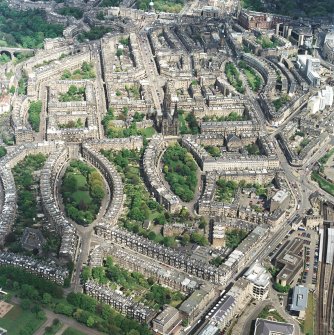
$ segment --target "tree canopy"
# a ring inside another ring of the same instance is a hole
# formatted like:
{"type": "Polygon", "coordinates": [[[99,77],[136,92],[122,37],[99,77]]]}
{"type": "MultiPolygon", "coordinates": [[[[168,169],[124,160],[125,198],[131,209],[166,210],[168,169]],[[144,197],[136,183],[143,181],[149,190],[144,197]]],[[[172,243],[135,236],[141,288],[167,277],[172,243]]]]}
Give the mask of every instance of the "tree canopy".
{"type": "Polygon", "coordinates": [[[12,47],[37,48],[41,48],[43,45],[44,38],[54,38],[62,35],[63,29],[62,25],[50,23],[45,19],[45,12],[41,10],[36,10],[18,11],[8,7],[7,1],[0,0],[0,40],[5,41],[6,45],[12,47]]]}
{"type": "Polygon", "coordinates": [[[175,145],[168,147],[163,156],[163,173],[173,192],[181,198],[181,200],[188,202],[194,198],[194,194],[196,190],[198,182],[196,172],[197,174],[197,166],[192,156],[186,149],[181,147],[179,144],[175,144],[175,145]]]}
{"type": "Polygon", "coordinates": [[[61,190],[66,212],[69,217],[79,224],[90,224],[95,218],[99,210],[103,198],[105,194],[104,182],[101,175],[96,169],[89,166],[85,163],[78,160],[74,160],[66,170],[63,180],[61,190]]]}

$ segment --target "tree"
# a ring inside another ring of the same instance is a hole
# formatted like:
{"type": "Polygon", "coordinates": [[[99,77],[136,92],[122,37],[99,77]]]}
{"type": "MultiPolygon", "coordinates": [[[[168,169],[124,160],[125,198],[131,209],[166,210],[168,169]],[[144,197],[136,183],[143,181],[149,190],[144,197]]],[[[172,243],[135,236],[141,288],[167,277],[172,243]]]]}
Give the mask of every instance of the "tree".
{"type": "Polygon", "coordinates": [[[95,322],[95,320],[93,316],[89,316],[87,320],[87,326],[91,328],[92,327],[94,326],[95,322]]]}
{"type": "Polygon", "coordinates": [[[223,263],[223,259],[219,256],[218,256],[214,258],[210,261],[211,264],[217,267],[218,267],[223,263]]]}
{"type": "Polygon", "coordinates": [[[199,245],[203,246],[208,244],[208,242],[205,236],[202,234],[194,232],[194,233],[191,234],[190,239],[192,243],[195,243],[199,245]]]}
{"type": "Polygon", "coordinates": [[[290,289],[290,286],[288,285],[284,286],[276,282],[275,282],[273,286],[273,288],[277,291],[281,293],[288,293],[290,289]]]}
{"type": "Polygon", "coordinates": [[[81,275],[83,282],[87,282],[88,280],[92,278],[92,272],[90,267],[87,266],[82,269],[81,275]]]}
{"type": "Polygon", "coordinates": [[[199,228],[201,229],[205,229],[207,225],[207,222],[204,217],[201,216],[199,224],[199,228]]]}
{"type": "Polygon", "coordinates": [[[190,240],[190,235],[186,233],[185,232],[182,236],[181,243],[184,247],[185,246],[188,244],[189,244],[190,240]]]}
{"type": "Polygon", "coordinates": [[[6,155],[7,153],[7,151],[5,147],[1,146],[0,147],[0,158],[6,155]]]}
{"type": "Polygon", "coordinates": [[[31,301],[28,299],[21,299],[21,301],[20,305],[23,310],[29,310],[31,305],[31,301]]]}
{"type": "Polygon", "coordinates": [[[42,303],[48,305],[50,304],[52,300],[52,296],[48,293],[45,293],[43,294],[42,303]]]}

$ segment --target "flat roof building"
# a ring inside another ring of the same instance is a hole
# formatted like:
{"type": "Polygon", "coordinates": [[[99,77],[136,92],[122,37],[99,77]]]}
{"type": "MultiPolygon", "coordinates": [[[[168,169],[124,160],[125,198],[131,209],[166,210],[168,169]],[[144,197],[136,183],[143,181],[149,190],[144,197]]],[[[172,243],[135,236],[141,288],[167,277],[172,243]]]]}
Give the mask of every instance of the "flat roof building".
{"type": "Polygon", "coordinates": [[[290,311],[294,314],[301,318],[305,318],[305,312],[307,307],[308,299],[308,288],[305,287],[301,285],[297,285],[293,290],[292,298],[292,302],[290,306],[290,311]]]}
{"type": "Polygon", "coordinates": [[[260,263],[256,262],[246,271],[245,275],[244,273],[244,278],[250,282],[252,287],[251,289],[251,293],[253,297],[259,300],[263,300],[267,298],[269,289],[270,279],[270,275],[267,271],[260,263]]]}

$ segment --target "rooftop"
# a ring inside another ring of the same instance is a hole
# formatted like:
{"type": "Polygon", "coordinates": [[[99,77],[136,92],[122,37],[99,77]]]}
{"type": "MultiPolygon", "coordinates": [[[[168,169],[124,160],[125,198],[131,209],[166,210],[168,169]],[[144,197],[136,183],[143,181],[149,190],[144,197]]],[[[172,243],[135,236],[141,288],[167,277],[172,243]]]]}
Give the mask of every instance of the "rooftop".
{"type": "Polygon", "coordinates": [[[292,324],[279,322],[257,318],[255,324],[255,328],[254,335],[294,335],[294,325],[292,324]]]}
{"type": "Polygon", "coordinates": [[[302,311],[306,310],[307,306],[308,296],[308,288],[305,287],[300,285],[297,285],[293,290],[292,300],[292,304],[290,306],[290,310],[295,311],[302,311]]]}

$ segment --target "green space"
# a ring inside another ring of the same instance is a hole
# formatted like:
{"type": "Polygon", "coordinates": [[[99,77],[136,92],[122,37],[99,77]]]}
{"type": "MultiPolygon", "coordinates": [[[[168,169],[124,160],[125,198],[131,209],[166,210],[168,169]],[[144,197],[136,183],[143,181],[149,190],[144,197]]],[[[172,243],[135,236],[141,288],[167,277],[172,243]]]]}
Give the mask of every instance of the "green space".
{"type": "Polygon", "coordinates": [[[303,333],[307,335],[313,335],[314,333],[315,310],[315,305],[314,294],[313,292],[309,292],[308,297],[308,301],[305,318],[301,326],[303,333]]]}
{"type": "Polygon", "coordinates": [[[17,47],[30,48],[34,49],[43,47],[43,42],[45,38],[54,38],[62,35],[63,29],[63,25],[49,23],[45,18],[45,12],[41,10],[36,10],[18,11],[9,7],[7,1],[1,0],[0,3],[0,46],[17,47]]]}
{"type": "Polygon", "coordinates": [[[81,19],[83,16],[83,10],[77,7],[75,7],[65,6],[56,11],[58,14],[66,16],[72,16],[77,19],[81,19]]]}
{"type": "Polygon", "coordinates": [[[14,60],[14,64],[18,64],[25,61],[26,60],[34,56],[34,53],[30,52],[19,52],[21,53],[16,53],[15,56],[14,60]]]}
{"type": "Polygon", "coordinates": [[[226,230],[225,236],[226,240],[226,247],[233,249],[235,249],[248,234],[249,233],[245,230],[235,228],[237,229],[230,229],[226,230]]]}
{"type": "Polygon", "coordinates": [[[258,316],[258,318],[266,319],[275,320],[279,322],[288,322],[271,306],[267,306],[263,308],[263,309],[258,316]]]}
{"type": "Polygon", "coordinates": [[[170,221],[170,214],[164,210],[163,206],[156,202],[147,190],[141,177],[140,170],[140,160],[143,153],[133,150],[122,149],[124,150],[118,152],[102,150],[101,153],[116,166],[118,171],[122,176],[124,184],[124,191],[126,196],[125,205],[127,209],[125,218],[121,221],[126,229],[161,244],[168,246],[175,246],[175,239],[172,237],[163,237],[161,233],[156,232],[142,228],[143,223],[146,219],[154,222],[152,223],[163,225],[168,221],[170,221]]]}
{"type": "Polygon", "coordinates": [[[102,0],[99,4],[100,7],[118,7],[120,5],[121,1],[122,0],[102,0]]]}
{"type": "Polygon", "coordinates": [[[104,21],[102,20],[105,20],[105,16],[103,12],[104,11],[99,11],[96,15],[96,19],[104,21]]]}
{"type": "Polygon", "coordinates": [[[273,287],[277,292],[284,293],[288,293],[290,289],[290,286],[288,285],[284,286],[276,282],[274,282],[273,287]]]}
{"type": "Polygon", "coordinates": [[[188,113],[185,117],[185,112],[182,110],[178,110],[178,119],[180,126],[180,133],[183,134],[197,134],[201,131],[199,129],[199,125],[194,114],[195,113],[188,113]]]}
{"type": "Polygon", "coordinates": [[[311,141],[309,138],[305,138],[301,141],[300,146],[298,150],[298,155],[302,150],[302,149],[306,147],[311,141]]]}
{"type": "Polygon", "coordinates": [[[51,325],[52,326],[47,326],[45,329],[44,335],[54,335],[59,331],[62,326],[62,323],[58,320],[60,319],[54,319],[51,325]]]}
{"type": "Polygon", "coordinates": [[[138,133],[144,137],[147,138],[151,138],[156,132],[157,131],[153,128],[155,127],[148,127],[146,128],[138,129],[138,133]]]}
{"type": "Polygon", "coordinates": [[[255,11],[264,11],[265,9],[261,0],[241,0],[241,4],[243,8],[255,11]]]}
{"type": "MultiPolygon", "coordinates": [[[[36,314],[41,316],[40,310],[42,306],[55,312],[70,317],[87,326],[98,330],[105,333],[116,335],[132,335],[131,330],[135,330],[137,335],[147,335],[151,334],[146,325],[143,325],[118,313],[107,304],[100,303],[95,299],[81,293],[69,293],[66,298],[63,298],[63,289],[57,285],[51,282],[26,272],[21,269],[15,268],[11,266],[2,266],[0,274],[0,287],[7,291],[9,290],[17,295],[21,300],[21,305],[23,310],[31,309],[36,314]]],[[[32,334],[32,332],[24,333],[17,333],[18,335],[32,334]]],[[[8,333],[12,335],[16,333],[8,333]]]]}
{"type": "Polygon", "coordinates": [[[42,101],[38,100],[36,101],[31,101],[30,104],[28,111],[28,121],[35,132],[37,132],[39,131],[40,123],[40,114],[42,110],[42,101]]]}
{"type": "Polygon", "coordinates": [[[70,327],[66,329],[62,334],[63,335],[89,335],[87,334],[82,332],[74,328],[70,327]]]}
{"type": "Polygon", "coordinates": [[[265,35],[260,35],[256,40],[257,43],[260,44],[263,49],[274,48],[275,48],[281,45],[279,41],[279,40],[272,36],[270,39],[270,37],[265,35]]]}
{"type": "Polygon", "coordinates": [[[330,149],[319,161],[319,162],[321,165],[325,165],[328,162],[329,158],[333,156],[334,152],[334,148],[330,149]]]}
{"type": "Polygon", "coordinates": [[[222,178],[220,178],[216,183],[217,188],[216,189],[216,194],[217,200],[226,203],[231,203],[239,187],[239,183],[232,180],[228,180],[228,181],[222,178]]]}
{"type": "Polygon", "coordinates": [[[175,194],[179,196],[182,201],[188,202],[194,199],[194,197],[198,182],[197,177],[197,166],[192,156],[186,149],[177,144],[168,147],[163,156],[163,171],[166,180],[169,184],[172,190],[175,194]]]}
{"type": "Polygon", "coordinates": [[[83,63],[80,68],[80,69],[75,70],[72,72],[68,70],[64,70],[64,71],[61,77],[62,80],[66,80],[68,79],[73,80],[92,79],[96,77],[93,64],[87,62],[83,62],[83,63]]]}
{"type": "MultiPolygon", "coordinates": [[[[125,90],[127,91],[128,95],[129,98],[132,99],[139,100],[140,98],[140,86],[138,85],[125,85],[125,90]]],[[[121,49],[118,50],[122,51],[121,49]]]]}
{"type": "Polygon", "coordinates": [[[290,98],[289,96],[285,94],[286,95],[282,95],[280,98],[276,99],[272,102],[277,112],[281,107],[283,107],[289,100],[290,102],[290,98]]]}
{"type": "Polygon", "coordinates": [[[247,81],[249,85],[252,90],[258,92],[262,84],[262,80],[261,78],[254,69],[247,65],[244,61],[240,61],[238,64],[238,65],[243,71],[247,79],[247,81]]]}
{"type": "MultiPolygon", "coordinates": [[[[0,318],[0,327],[6,329],[10,335],[32,335],[44,322],[46,318],[44,313],[39,310],[36,314],[33,308],[23,309],[21,306],[16,305],[2,318],[0,318]]],[[[38,305],[34,305],[34,307],[38,305]]]]}
{"type": "Polygon", "coordinates": [[[236,121],[245,121],[249,119],[246,114],[242,115],[241,115],[236,112],[232,112],[228,114],[230,115],[224,116],[220,116],[220,117],[215,115],[211,116],[204,116],[203,119],[204,122],[210,122],[208,121],[217,122],[236,121]]]}
{"type": "Polygon", "coordinates": [[[301,131],[296,130],[294,135],[291,136],[290,139],[291,140],[293,141],[293,139],[294,141],[296,136],[305,137],[305,133],[301,131]]]}
{"type": "Polygon", "coordinates": [[[71,120],[64,124],[58,124],[58,126],[60,129],[71,128],[83,128],[84,126],[83,122],[82,122],[81,118],[80,118],[75,121],[71,120]]]}
{"type": "Polygon", "coordinates": [[[22,233],[25,227],[30,227],[35,223],[37,223],[37,203],[36,198],[38,195],[39,178],[35,176],[36,171],[40,170],[43,166],[46,160],[46,155],[41,154],[27,156],[15,166],[12,170],[17,191],[17,202],[16,223],[14,231],[14,234],[10,234],[7,238],[7,242],[11,242],[10,248],[12,251],[16,251],[13,249],[20,249],[19,237],[22,233]]]}
{"type": "Polygon", "coordinates": [[[224,263],[223,258],[220,256],[218,256],[210,260],[210,264],[214,265],[214,266],[218,267],[224,263]]]}
{"type": "Polygon", "coordinates": [[[59,96],[59,101],[62,102],[81,101],[83,101],[85,97],[85,88],[83,87],[79,87],[79,88],[74,85],[71,85],[66,93],[61,93],[59,96]]]}
{"type": "MultiPolygon", "coordinates": [[[[129,127],[125,128],[115,127],[112,122],[115,118],[114,111],[112,108],[109,108],[107,113],[104,117],[101,123],[104,127],[106,137],[111,138],[120,138],[141,135],[146,138],[152,137],[156,132],[153,127],[143,128],[137,128],[136,122],[140,121],[144,118],[143,114],[136,112],[131,123],[129,127]]],[[[128,109],[124,108],[122,115],[119,116],[120,119],[126,119],[128,115],[128,109]]]]}
{"type": "Polygon", "coordinates": [[[97,40],[101,38],[106,34],[113,31],[111,27],[99,26],[95,26],[97,27],[93,27],[87,32],[83,32],[79,34],[77,39],[78,39],[79,42],[84,42],[86,39],[91,41],[92,40],[97,40]]]}
{"type": "Polygon", "coordinates": [[[64,175],[61,190],[62,196],[66,212],[69,217],[76,222],[83,225],[93,222],[100,208],[102,200],[105,194],[105,188],[103,179],[99,172],[94,168],[79,160],[72,160],[64,175]]]}
{"type": "Polygon", "coordinates": [[[112,257],[108,256],[103,267],[95,267],[86,271],[83,280],[93,279],[101,284],[107,284],[113,289],[121,290],[126,296],[132,296],[136,301],[141,302],[150,307],[159,310],[163,305],[168,304],[175,306],[179,305],[185,297],[179,292],[173,291],[156,283],[152,278],[147,279],[141,274],[137,272],[131,272],[124,269],[114,262],[112,257]]]}
{"type": "MultiPolygon", "coordinates": [[[[155,226],[149,229],[143,228],[143,222],[146,220],[152,221],[153,225],[158,225],[162,226],[167,223],[176,222],[187,222],[192,219],[188,211],[184,208],[177,214],[173,216],[168,212],[164,210],[163,206],[157,203],[147,190],[141,177],[140,170],[140,160],[143,153],[138,151],[125,149],[119,152],[102,150],[102,154],[106,156],[108,160],[114,163],[122,177],[124,185],[124,191],[126,195],[125,206],[127,210],[124,218],[119,219],[125,229],[141,236],[168,247],[174,247],[176,243],[175,237],[162,235],[160,230],[155,226]]],[[[180,238],[181,244],[186,246],[190,242],[205,245],[208,243],[206,238],[201,234],[194,231],[191,235],[185,234],[180,238]]],[[[205,227],[206,223],[204,219],[200,217],[199,228],[202,229],[205,227]]]]}
{"type": "Polygon", "coordinates": [[[205,146],[204,149],[213,157],[220,157],[221,155],[221,149],[219,147],[215,146],[205,146]]]}
{"type": "Polygon", "coordinates": [[[125,46],[129,46],[130,44],[130,39],[129,37],[125,38],[127,37],[123,38],[121,38],[119,39],[119,43],[120,43],[125,46]]]}
{"type": "Polygon", "coordinates": [[[20,95],[26,95],[27,93],[27,89],[28,77],[27,73],[23,70],[22,69],[22,74],[20,80],[19,78],[17,92],[20,95]]]}
{"type": "Polygon", "coordinates": [[[328,181],[324,178],[317,172],[315,171],[313,171],[311,175],[312,179],[313,180],[317,182],[320,187],[321,188],[325,191],[333,196],[334,196],[334,184],[328,181]]]}
{"type": "MultiPolygon", "coordinates": [[[[158,0],[154,1],[154,7],[156,11],[161,12],[179,13],[182,9],[184,5],[185,1],[183,0],[158,0]]],[[[138,8],[146,11],[150,8],[149,7],[150,0],[138,0],[137,2],[138,8]]]]}
{"type": "Polygon", "coordinates": [[[116,335],[131,335],[129,334],[149,335],[150,331],[146,325],[141,324],[134,320],[126,317],[117,312],[108,305],[97,301],[97,300],[82,293],[72,293],[74,292],[68,294],[66,300],[62,300],[58,302],[52,302],[48,305],[57,313],[72,317],[79,322],[84,324],[89,327],[105,333],[116,335]]]}
{"type": "Polygon", "coordinates": [[[5,53],[1,54],[0,55],[0,64],[4,64],[9,62],[11,61],[11,57],[9,56],[5,53]]]}
{"type": "Polygon", "coordinates": [[[324,172],[324,168],[327,163],[330,157],[331,158],[333,156],[334,152],[334,148],[333,148],[329,150],[318,162],[320,166],[319,170],[322,174],[324,172]]]}
{"type": "Polygon", "coordinates": [[[275,12],[284,15],[288,15],[297,17],[304,16],[311,17],[309,18],[322,16],[326,17],[331,16],[334,12],[334,7],[332,1],[319,0],[305,0],[301,1],[293,0],[282,0],[275,3],[276,7],[275,8],[275,12]]]}
{"type": "Polygon", "coordinates": [[[259,196],[266,197],[267,195],[267,191],[266,187],[260,184],[256,183],[247,183],[243,180],[238,183],[238,182],[232,180],[228,180],[221,178],[216,182],[216,196],[217,200],[226,203],[231,203],[238,189],[245,189],[243,188],[249,189],[254,188],[255,190],[256,195],[259,196]]]}
{"type": "Polygon", "coordinates": [[[0,158],[4,157],[7,153],[7,151],[5,147],[4,146],[0,146],[0,158]]]}
{"type": "Polygon", "coordinates": [[[12,266],[1,266],[0,279],[0,287],[5,290],[10,291],[6,299],[8,301],[10,300],[12,295],[12,290],[19,298],[34,301],[36,300],[43,303],[46,298],[49,300],[55,300],[63,298],[63,289],[58,285],[45,279],[36,276],[23,270],[23,269],[12,266]]]}
{"type": "Polygon", "coordinates": [[[255,143],[251,143],[253,144],[249,144],[245,146],[245,148],[247,151],[249,155],[259,155],[261,154],[259,146],[255,143]]]}
{"type": "Polygon", "coordinates": [[[240,78],[240,73],[232,62],[227,62],[225,65],[225,73],[229,82],[238,92],[243,94],[245,91],[242,82],[240,78]]]}

